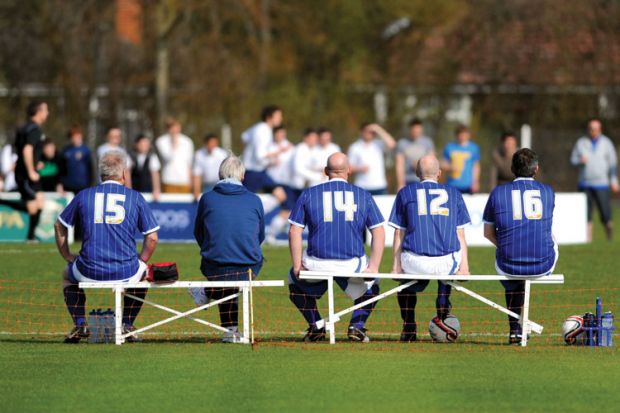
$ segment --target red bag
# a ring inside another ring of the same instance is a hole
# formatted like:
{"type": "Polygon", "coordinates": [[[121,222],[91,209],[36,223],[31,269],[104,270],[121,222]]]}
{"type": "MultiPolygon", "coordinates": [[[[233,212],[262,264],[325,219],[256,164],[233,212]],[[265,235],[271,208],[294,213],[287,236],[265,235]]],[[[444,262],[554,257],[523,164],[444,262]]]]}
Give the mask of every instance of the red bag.
{"type": "Polygon", "coordinates": [[[179,275],[177,265],[175,262],[161,262],[159,263],[155,263],[148,265],[146,281],[161,284],[166,284],[175,282],[179,280],[179,275]]]}

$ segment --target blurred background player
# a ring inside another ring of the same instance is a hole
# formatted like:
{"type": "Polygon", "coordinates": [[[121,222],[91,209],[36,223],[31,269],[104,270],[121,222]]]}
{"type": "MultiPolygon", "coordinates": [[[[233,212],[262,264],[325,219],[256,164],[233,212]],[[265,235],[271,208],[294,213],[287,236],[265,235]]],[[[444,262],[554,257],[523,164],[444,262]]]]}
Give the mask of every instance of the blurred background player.
{"type": "MultiPolygon", "coordinates": [[[[200,248],[201,260],[201,272],[210,281],[248,281],[250,270],[254,278],[258,275],[263,264],[261,245],[264,239],[264,212],[260,198],[242,185],[245,169],[240,159],[232,155],[222,162],[219,169],[220,180],[212,191],[205,193],[200,199],[195,219],[194,236],[200,248]]],[[[242,342],[238,330],[238,298],[222,302],[219,306],[221,325],[229,330],[223,337],[223,342],[236,343],[242,342]]],[[[206,299],[217,300],[238,292],[238,288],[205,288],[204,293],[206,299]]],[[[191,289],[190,292],[198,305],[208,302],[202,297],[202,289],[191,289]]]]}
{"type": "MultiPolygon", "coordinates": [[[[329,180],[304,191],[293,209],[289,221],[291,225],[289,236],[290,249],[293,266],[289,273],[289,283],[290,299],[302,314],[309,326],[303,340],[307,342],[323,340],[325,336],[325,328],[317,328],[316,322],[322,320],[315,301],[321,298],[327,289],[327,281],[311,282],[299,278],[299,274],[302,269],[322,271],[355,272],[377,273],[379,268],[385,244],[384,219],[370,193],[347,182],[350,171],[347,156],[337,152],[329,157],[325,172],[329,180]],[[366,258],[363,239],[367,227],[370,231],[372,236],[370,261],[366,258]],[[302,232],[306,226],[309,231],[308,248],[302,252],[302,232]]],[[[361,278],[350,279],[336,278],[337,283],[356,304],[374,297],[379,293],[379,286],[373,282],[366,282],[361,278]]],[[[371,303],[353,312],[347,334],[351,341],[364,342],[371,341],[366,333],[365,324],[376,303],[371,303]]]]}
{"type": "Polygon", "coordinates": [[[192,140],[187,136],[182,133],[181,123],[177,120],[173,118],[169,118],[166,122],[167,133],[157,138],[155,144],[162,166],[161,177],[162,191],[168,193],[191,193],[192,177],[192,165],[194,153],[194,145],[192,140]]]}
{"type": "MultiPolygon", "coordinates": [[[[550,186],[537,182],[534,178],[539,172],[538,157],[534,151],[526,148],[519,150],[513,155],[512,170],[516,178],[512,182],[495,188],[490,195],[483,216],[485,237],[497,247],[496,256],[496,269],[499,274],[523,277],[546,275],[553,272],[559,256],[558,248],[552,234],[552,225],[555,202],[555,194],[550,186]]],[[[508,309],[517,314],[521,314],[524,301],[524,281],[511,281],[501,281],[505,289],[506,304],[508,309]]],[[[518,319],[509,316],[509,344],[521,343],[522,329],[518,319]]]]}
{"type": "Polygon", "coordinates": [[[514,132],[504,132],[501,136],[499,146],[492,152],[491,167],[489,172],[490,182],[490,188],[492,189],[499,185],[505,184],[510,182],[515,178],[511,168],[512,164],[512,158],[514,154],[518,149],[518,142],[514,132]]]}
{"type": "MultiPolygon", "coordinates": [[[[441,173],[439,162],[434,155],[426,155],[420,159],[417,165],[417,174],[421,182],[412,183],[399,191],[388,224],[395,228],[393,248],[393,272],[421,275],[434,275],[469,274],[468,251],[463,228],[470,223],[470,218],[461,193],[455,188],[437,183],[441,173]]],[[[417,302],[417,293],[424,291],[430,280],[421,280],[397,294],[404,328],[399,339],[404,342],[417,341],[417,325],[415,319],[415,309],[417,302]]],[[[443,321],[450,312],[451,306],[450,300],[451,286],[438,281],[436,305],[437,316],[443,321]]]]}
{"type": "Polygon", "coordinates": [[[61,157],[57,152],[55,143],[51,139],[47,138],[43,141],[41,159],[37,165],[37,169],[40,176],[41,188],[43,192],[54,192],[63,193],[64,191],[61,181],[62,165],[61,157]]]}
{"type": "Polygon", "coordinates": [[[194,156],[193,175],[193,189],[194,197],[197,201],[201,194],[210,190],[216,185],[219,179],[219,168],[222,162],[230,153],[219,146],[219,139],[217,135],[211,133],[206,135],[203,141],[203,146],[197,150],[194,156]]]}
{"type": "Polygon", "coordinates": [[[160,176],[161,164],[157,155],[152,151],[150,138],[144,134],[139,134],[134,141],[134,147],[129,156],[131,161],[130,166],[132,188],[137,191],[143,193],[151,193],[155,202],[159,200],[161,189],[160,176]]]}
{"type": "Polygon", "coordinates": [[[397,187],[397,192],[405,186],[414,182],[420,182],[416,174],[416,170],[419,159],[428,154],[434,153],[434,144],[432,139],[425,135],[421,120],[414,118],[409,123],[409,136],[399,140],[396,147],[395,164],[397,187]]]}
{"type": "Polygon", "coordinates": [[[288,224],[287,220],[301,191],[292,187],[294,179],[293,176],[294,172],[293,165],[295,153],[295,146],[288,141],[286,128],[282,125],[273,128],[273,141],[269,148],[269,155],[270,162],[266,172],[272,180],[278,185],[282,187],[286,193],[286,201],[280,205],[280,211],[272,220],[266,231],[266,242],[271,244],[275,243],[278,235],[285,229],[288,224]]]}
{"type": "Polygon", "coordinates": [[[456,142],[449,142],[444,149],[443,154],[442,168],[448,175],[447,184],[458,189],[462,194],[471,194],[479,192],[480,170],[480,150],[478,145],[471,141],[471,135],[469,130],[465,125],[461,125],[455,130],[456,142]]]}
{"type": "Polygon", "coordinates": [[[61,156],[64,165],[63,170],[62,183],[65,190],[76,194],[82,190],[89,187],[92,182],[92,174],[93,168],[91,151],[83,142],[83,134],[81,128],[74,126],[67,133],[67,138],[71,142],[62,149],[61,156]]]}
{"type": "Polygon", "coordinates": [[[15,175],[17,186],[29,217],[29,223],[27,237],[27,241],[32,242],[36,241],[35,232],[44,203],[44,198],[41,186],[41,178],[36,168],[42,157],[42,145],[45,138],[41,128],[47,119],[49,114],[47,103],[42,101],[32,101],[27,108],[28,122],[17,130],[15,142],[15,149],[18,157],[16,162],[15,175]]]}
{"type": "Polygon", "coordinates": [[[296,145],[293,164],[293,173],[291,186],[297,191],[295,195],[298,197],[305,188],[313,186],[319,183],[323,182],[324,170],[318,171],[315,166],[315,159],[314,155],[318,142],[318,135],[315,129],[311,128],[306,128],[303,132],[303,138],[302,142],[296,145]]]}
{"type": "Polygon", "coordinates": [[[605,228],[607,239],[611,241],[613,233],[611,198],[611,191],[616,192],[620,191],[617,174],[617,154],[613,143],[608,137],[602,134],[602,122],[598,119],[591,119],[588,123],[587,135],[579,138],[572,151],[571,158],[571,163],[579,169],[579,190],[585,192],[587,198],[588,240],[592,241],[592,223],[593,209],[595,204],[599,212],[601,221],[605,228]]]}
{"type": "Polygon", "coordinates": [[[15,170],[17,158],[17,154],[14,152],[13,145],[7,142],[0,150],[0,192],[9,192],[17,190],[17,185],[15,179],[15,170]]]}
{"type": "Polygon", "coordinates": [[[106,142],[98,147],[96,151],[98,161],[106,152],[112,150],[117,150],[127,154],[126,150],[122,145],[122,133],[120,128],[113,126],[108,129],[106,135],[106,142]]]}
{"type": "Polygon", "coordinates": [[[361,125],[360,132],[360,138],[349,147],[348,154],[351,167],[351,172],[355,175],[354,184],[368,191],[373,195],[383,195],[387,193],[387,182],[386,178],[384,157],[387,152],[393,150],[396,145],[394,138],[384,129],[380,125],[367,123],[361,125]]]}
{"type": "MultiPolygon", "coordinates": [[[[85,316],[85,306],[86,298],[84,290],[79,288],[78,282],[95,282],[118,281],[137,282],[141,281],[147,268],[146,264],[155,250],[158,240],[157,232],[159,227],[147,203],[139,193],[125,186],[129,174],[126,155],[119,151],[114,150],[104,153],[99,162],[99,173],[102,183],[80,192],[62,212],[55,225],[56,240],[58,249],[67,266],[63,273],[64,296],[66,305],[75,325],[65,339],[65,343],[76,343],[90,335],[85,316]],[[80,220],[84,233],[83,242],[79,255],[75,255],[70,252],[68,237],[68,228],[72,228],[80,220]],[[144,237],[141,254],[137,254],[135,238],[136,232],[140,232],[144,237]]],[[[124,298],[123,321],[123,333],[134,330],[133,324],[143,304],[127,295],[132,295],[144,299],[147,289],[128,289],[124,298]]],[[[135,341],[134,337],[127,341],[135,341]]]]}
{"type": "Polygon", "coordinates": [[[318,145],[316,145],[312,153],[313,159],[313,168],[315,171],[320,173],[320,181],[316,182],[311,182],[309,186],[312,186],[325,181],[328,179],[324,172],[325,165],[327,164],[327,160],[333,153],[341,152],[341,148],[337,144],[333,143],[333,134],[332,130],[326,127],[321,127],[317,130],[318,136],[318,145]]]}

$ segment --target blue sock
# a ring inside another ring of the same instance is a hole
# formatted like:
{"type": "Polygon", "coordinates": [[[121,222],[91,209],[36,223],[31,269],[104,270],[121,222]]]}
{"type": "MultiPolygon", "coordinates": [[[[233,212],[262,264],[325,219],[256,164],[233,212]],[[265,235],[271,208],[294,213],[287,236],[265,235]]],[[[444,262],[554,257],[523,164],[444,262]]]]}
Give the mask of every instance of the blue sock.
{"type": "Polygon", "coordinates": [[[79,326],[83,326],[87,323],[86,322],[85,318],[81,317],[77,318],[77,320],[76,325],[79,326]]]}
{"type": "MultiPolygon", "coordinates": [[[[359,329],[364,328],[365,324],[376,304],[376,301],[359,309],[353,311],[352,318],[349,324],[359,329]]],[[[365,294],[361,297],[355,300],[354,303],[357,304],[372,298],[378,295],[379,291],[378,285],[374,284],[371,288],[367,290],[365,294]]]]}
{"type": "Polygon", "coordinates": [[[79,326],[80,320],[83,326],[85,322],[85,307],[86,297],[83,290],[78,287],[78,285],[73,284],[64,288],[63,291],[65,303],[70,314],[76,326],[79,326]]]}
{"type": "Polygon", "coordinates": [[[301,289],[295,285],[291,284],[289,286],[289,298],[298,309],[310,327],[315,327],[315,322],[321,319],[320,313],[317,308],[316,299],[314,296],[305,294],[301,289]]]}

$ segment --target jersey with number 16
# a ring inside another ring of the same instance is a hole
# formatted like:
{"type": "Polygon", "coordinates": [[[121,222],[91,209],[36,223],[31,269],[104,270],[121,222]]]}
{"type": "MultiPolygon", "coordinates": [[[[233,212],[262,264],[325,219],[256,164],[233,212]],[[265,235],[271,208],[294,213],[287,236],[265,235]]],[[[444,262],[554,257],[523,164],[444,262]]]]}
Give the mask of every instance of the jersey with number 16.
{"type": "Polygon", "coordinates": [[[517,178],[513,182],[496,187],[489,196],[483,217],[484,223],[495,225],[498,247],[496,253],[497,266],[504,272],[514,275],[532,275],[543,274],[552,267],[556,259],[555,243],[552,234],[552,226],[555,201],[555,194],[550,186],[536,181],[532,178],[517,178]]]}
{"type": "Polygon", "coordinates": [[[159,227],[150,208],[140,193],[113,181],[107,181],[79,192],[58,218],[65,227],[73,227],[79,219],[83,232],[83,243],[76,265],[81,274],[89,278],[100,281],[109,281],[126,279],[134,275],[138,270],[138,259],[135,240],[137,231],[146,234],[157,231],[159,227]]]}

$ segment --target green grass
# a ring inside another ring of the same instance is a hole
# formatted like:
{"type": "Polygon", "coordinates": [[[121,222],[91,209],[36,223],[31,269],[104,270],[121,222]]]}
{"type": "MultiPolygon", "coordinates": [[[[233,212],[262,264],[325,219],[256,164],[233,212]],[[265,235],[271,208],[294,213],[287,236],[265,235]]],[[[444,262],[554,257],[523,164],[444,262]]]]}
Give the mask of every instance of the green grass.
{"type": "MultiPolygon", "coordinates": [[[[216,333],[203,331],[196,323],[181,321],[163,327],[158,335],[145,335],[145,343],[121,346],[83,344],[76,346],[60,344],[61,335],[70,328],[70,318],[63,307],[59,273],[64,265],[51,245],[0,244],[3,261],[0,277],[0,410],[4,412],[33,411],[270,411],[569,411],[613,410],[620,402],[617,386],[620,374],[617,349],[566,347],[558,335],[563,317],[593,309],[596,295],[602,295],[606,308],[618,313],[619,294],[615,264],[620,242],[607,243],[599,239],[589,246],[563,246],[557,272],[566,274],[565,286],[534,286],[532,318],[546,327],[543,336],[533,338],[528,348],[506,347],[506,321],[503,315],[457,293],[453,297],[454,310],[464,327],[460,342],[452,345],[431,344],[423,335],[422,342],[406,345],[394,341],[400,329],[398,309],[394,297],[381,301],[367,325],[374,341],[366,345],[353,345],[342,340],[334,346],[322,343],[311,345],[296,342],[304,327],[302,319],[288,300],[285,288],[255,291],[257,336],[261,340],[253,350],[248,346],[219,344],[216,333]]],[[[200,279],[198,249],[193,245],[160,245],[153,260],[177,260],[184,279],[200,279]]],[[[284,279],[290,261],[286,249],[265,248],[267,263],[260,277],[267,279],[284,279]]],[[[473,247],[470,253],[471,268],[474,273],[493,273],[493,250],[473,247]]],[[[188,297],[183,291],[175,294],[155,292],[150,297],[181,308],[192,308],[188,297]]],[[[423,327],[432,314],[433,285],[419,299],[418,320],[423,327]]],[[[466,286],[502,302],[501,288],[494,283],[471,283],[466,286]]],[[[112,298],[109,292],[90,293],[88,307],[109,306],[112,298]]],[[[137,321],[147,322],[162,314],[157,310],[145,308],[137,321]]],[[[387,250],[382,270],[387,272],[392,261],[387,250]]],[[[207,311],[207,319],[217,322],[217,311],[207,311]]],[[[339,324],[340,340],[347,324],[345,319],[339,324]]],[[[348,303],[339,291],[338,306],[348,303]]],[[[386,281],[382,290],[394,284],[386,281]]]]}

